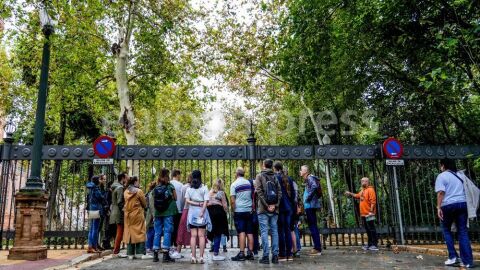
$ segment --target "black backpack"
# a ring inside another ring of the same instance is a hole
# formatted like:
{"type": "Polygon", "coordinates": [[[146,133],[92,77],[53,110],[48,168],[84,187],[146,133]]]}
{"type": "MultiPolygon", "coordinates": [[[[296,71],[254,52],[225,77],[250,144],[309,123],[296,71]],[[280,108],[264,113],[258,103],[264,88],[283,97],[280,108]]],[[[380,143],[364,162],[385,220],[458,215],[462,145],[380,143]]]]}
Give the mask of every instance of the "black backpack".
{"type": "Polygon", "coordinates": [[[159,185],[154,188],[153,192],[154,192],[153,196],[154,200],[154,206],[157,211],[162,212],[163,212],[168,209],[169,206],[172,199],[172,195],[168,188],[168,185],[159,185]]]}
{"type": "Polygon", "coordinates": [[[268,205],[275,205],[278,203],[279,199],[277,186],[277,182],[276,177],[270,177],[272,178],[266,177],[268,176],[264,174],[263,176],[265,177],[266,181],[265,195],[265,199],[268,205]]]}

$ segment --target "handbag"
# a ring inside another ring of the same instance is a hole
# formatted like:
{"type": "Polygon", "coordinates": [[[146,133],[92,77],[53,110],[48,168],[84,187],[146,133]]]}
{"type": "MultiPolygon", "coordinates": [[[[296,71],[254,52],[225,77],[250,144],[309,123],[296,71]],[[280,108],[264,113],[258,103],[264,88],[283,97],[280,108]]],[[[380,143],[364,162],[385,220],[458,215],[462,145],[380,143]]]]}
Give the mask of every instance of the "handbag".
{"type": "Polygon", "coordinates": [[[88,213],[88,219],[91,220],[96,219],[100,219],[100,210],[89,210],[88,213]]]}

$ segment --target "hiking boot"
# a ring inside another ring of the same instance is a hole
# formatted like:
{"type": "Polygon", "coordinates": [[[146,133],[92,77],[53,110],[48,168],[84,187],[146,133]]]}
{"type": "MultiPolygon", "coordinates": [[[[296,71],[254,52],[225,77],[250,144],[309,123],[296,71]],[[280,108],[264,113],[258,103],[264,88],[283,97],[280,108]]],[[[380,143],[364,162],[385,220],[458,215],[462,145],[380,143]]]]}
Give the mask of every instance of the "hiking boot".
{"type": "Polygon", "coordinates": [[[322,255],[321,251],[314,249],[313,249],[307,254],[310,256],[317,256],[322,255]]]}
{"type": "Polygon", "coordinates": [[[279,262],[279,257],[277,255],[273,255],[272,258],[272,264],[278,264],[279,262]]]}
{"type": "Polygon", "coordinates": [[[246,258],[243,252],[239,252],[236,256],[231,258],[232,261],[245,261],[246,259],[246,258]]]}
{"type": "Polygon", "coordinates": [[[164,263],[175,262],[175,259],[171,258],[168,251],[163,253],[163,258],[162,262],[164,263]]]}
{"type": "Polygon", "coordinates": [[[254,259],[254,254],[250,252],[249,251],[245,257],[245,260],[254,260],[255,258],[254,259]]]}
{"type": "Polygon", "coordinates": [[[157,250],[156,250],[152,253],[154,254],[153,257],[153,262],[159,262],[159,255],[157,250]]]}
{"type": "Polygon", "coordinates": [[[268,256],[263,256],[262,259],[259,260],[259,263],[262,264],[270,264],[270,261],[268,256]]]}

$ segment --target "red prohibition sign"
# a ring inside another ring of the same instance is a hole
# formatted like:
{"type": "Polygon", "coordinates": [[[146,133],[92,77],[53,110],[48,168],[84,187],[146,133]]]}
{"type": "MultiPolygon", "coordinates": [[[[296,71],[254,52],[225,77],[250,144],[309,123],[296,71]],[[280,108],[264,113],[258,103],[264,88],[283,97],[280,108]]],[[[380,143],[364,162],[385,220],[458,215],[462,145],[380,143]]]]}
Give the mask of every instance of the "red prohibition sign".
{"type": "Polygon", "coordinates": [[[108,158],[112,156],[115,151],[115,143],[113,139],[111,137],[107,136],[100,136],[94,141],[93,146],[94,153],[99,157],[102,158],[108,158]]]}

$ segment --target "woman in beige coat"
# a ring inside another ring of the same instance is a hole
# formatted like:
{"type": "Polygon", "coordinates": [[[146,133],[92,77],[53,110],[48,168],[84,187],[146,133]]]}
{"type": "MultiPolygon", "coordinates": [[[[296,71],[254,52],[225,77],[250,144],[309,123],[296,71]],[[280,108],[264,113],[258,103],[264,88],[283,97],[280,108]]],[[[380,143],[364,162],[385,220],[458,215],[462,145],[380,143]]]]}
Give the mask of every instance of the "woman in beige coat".
{"type": "Polygon", "coordinates": [[[144,192],[139,187],[139,181],[138,177],[134,176],[128,180],[128,186],[124,192],[125,203],[124,212],[125,215],[124,220],[124,228],[123,241],[127,246],[127,254],[129,259],[152,259],[153,257],[145,254],[146,229],[145,222],[144,210],[147,206],[147,204],[144,192]]]}

